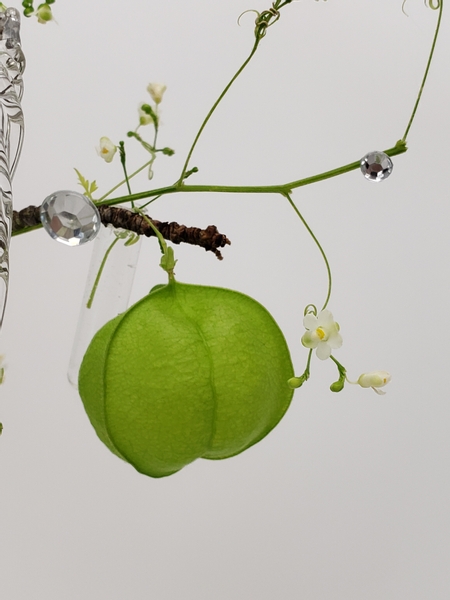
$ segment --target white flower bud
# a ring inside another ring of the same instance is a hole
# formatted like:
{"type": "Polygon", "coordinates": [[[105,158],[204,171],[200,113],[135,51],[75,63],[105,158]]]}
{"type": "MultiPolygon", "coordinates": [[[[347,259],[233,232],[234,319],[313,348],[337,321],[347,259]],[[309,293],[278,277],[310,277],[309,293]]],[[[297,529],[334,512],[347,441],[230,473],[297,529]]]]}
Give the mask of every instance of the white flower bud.
{"type": "Polygon", "coordinates": [[[163,98],[164,92],[165,92],[167,88],[164,84],[156,83],[151,83],[147,86],[147,90],[151,96],[153,100],[157,105],[161,103],[163,98]]]}
{"type": "Polygon", "coordinates": [[[115,154],[117,150],[117,148],[113,143],[108,137],[100,137],[100,145],[96,149],[99,156],[103,158],[106,162],[110,163],[112,161],[115,154]]]}
{"type": "Polygon", "coordinates": [[[375,372],[365,373],[361,375],[356,383],[360,385],[361,387],[366,388],[370,387],[379,394],[383,394],[386,393],[378,389],[385,386],[391,381],[391,376],[389,372],[383,371],[373,371],[375,372]]]}

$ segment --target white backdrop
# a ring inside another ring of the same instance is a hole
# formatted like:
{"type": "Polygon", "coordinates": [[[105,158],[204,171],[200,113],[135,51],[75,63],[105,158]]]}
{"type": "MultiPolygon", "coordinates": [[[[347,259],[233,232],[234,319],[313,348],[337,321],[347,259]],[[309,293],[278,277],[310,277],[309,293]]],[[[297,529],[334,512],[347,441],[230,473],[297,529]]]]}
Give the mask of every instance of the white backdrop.
{"type": "MultiPolygon", "coordinates": [[[[392,178],[376,186],[356,172],[295,191],[294,199],[328,252],[335,280],[330,308],[341,326],[344,344],[336,354],[355,379],[363,370],[388,369],[394,377],[383,398],[353,385],[337,396],[327,388],[337,377],[333,363],[314,360],[311,380],[297,393],[285,418],[264,441],[237,457],[221,462],[198,461],[171,477],[157,481],[143,476],[111,454],[96,438],[78,397],[65,377],[92,247],[68,248],[54,242],[42,230],[13,239],[11,289],[0,345],[7,362],[6,380],[0,389],[0,419],[5,427],[0,443],[0,587],[3,600],[238,600],[282,598],[286,600],[448,600],[450,585],[450,417],[448,377],[450,298],[448,178],[450,21],[446,13],[427,89],[409,137],[409,152],[396,158],[392,178]]],[[[135,126],[137,103],[150,100],[144,88],[152,80],[168,85],[162,108],[161,144],[175,148],[176,156],[158,158],[152,187],[173,183],[204,114],[252,47],[254,15],[246,15],[238,28],[236,18],[247,8],[268,9],[266,0],[179,0],[160,2],[153,0],[57,0],[53,9],[59,24],[40,25],[24,18],[21,35],[27,59],[24,104],[27,132],[22,158],[15,179],[15,207],[38,204],[55,189],[77,189],[74,166],[106,192],[121,176],[119,161],[106,165],[94,152],[101,135],[117,141],[135,126]]],[[[400,1],[302,0],[283,9],[280,21],[270,30],[251,66],[241,77],[208,126],[192,161],[200,170],[196,183],[268,184],[294,180],[357,160],[369,150],[390,148],[403,135],[423,74],[437,16],[419,0],[409,0],[403,15],[400,1]]],[[[286,202],[275,196],[187,195],[161,198],[149,213],[155,218],[204,227],[213,223],[233,241],[221,263],[200,249],[176,247],[178,280],[229,287],[251,295],[270,310],[286,335],[298,374],[303,370],[306,353],[300,344],[303,307],[312,301],[320,305],[326,290],[326,273],[319,253],[286,202]]],[[[146,240],[132,297],[136,300],[163,279],[156,242],[146,240]]],[[[138,166],[144,154],[129,144],[130,165],[138,166]]],[[[139,190],[150,186],[143,176],[139,190]]]]}

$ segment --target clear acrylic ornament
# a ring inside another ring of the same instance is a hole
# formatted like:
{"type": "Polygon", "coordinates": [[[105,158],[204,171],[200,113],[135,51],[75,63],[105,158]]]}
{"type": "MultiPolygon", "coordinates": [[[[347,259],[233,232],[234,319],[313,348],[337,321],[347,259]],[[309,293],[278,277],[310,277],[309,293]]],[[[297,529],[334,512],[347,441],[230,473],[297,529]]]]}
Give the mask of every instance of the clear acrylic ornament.
{"type": "Polygon", "coordinates": [[[93,252],[90,265],[75,337],[68,369],[68,379],[77,390],[78,386],[78,374],[83,357],[92,339],[102,326],[128,308],[129,301],[141,246],[141,239],[131,232],[103,226],[93,243],[93,252]]]}

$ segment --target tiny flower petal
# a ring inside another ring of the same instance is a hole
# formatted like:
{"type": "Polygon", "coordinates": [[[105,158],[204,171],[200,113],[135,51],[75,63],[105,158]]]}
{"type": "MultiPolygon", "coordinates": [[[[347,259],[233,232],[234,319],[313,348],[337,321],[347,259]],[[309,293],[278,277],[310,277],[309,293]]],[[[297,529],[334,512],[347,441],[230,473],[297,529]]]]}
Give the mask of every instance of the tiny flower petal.
{"type": "Polygon", "coordinates": [[[337,349],[341,347],[343,342],[341,334],[337,332],[330,335],[330,336],[327,341],[328,345],[333,349],[337,349]]]}
{"type": "Polygon", "coordinates": [[[99,156],[103,158],[106,162],[110,163],[112,161],[115,154],[117,150],[117,148],[113,143],[108,137],[100,137],[100,145],[96,149],[99,156]]]}
{"type": "Polygon", "coordinates": [[[303,323],[305,329],[310,330],[316,329],[318,326],[318,320],[317,318],[314,314],[310,313],[304,316],[303,323]]]}
{"type": "Polygon", "coordinates": [[[317,347],[316,352],[317,357],[321,360],[325,360],[329,358],[331,354],[331,349],[330,345],[326,342],[320,342],[317,347]]]}
{"type": "Polygon", "coordinates": [[[314,332],[308,331],[302,336],[301,341],[302,345],[307,348],[312,349],[316,348],[319,344],[320,338],[314,335],[314,332]]]}
{"type": "Polygon", "coordinates": [[[151,83],[147,86],[147,90],[151,96],[153,100],[157,105],[161,103],[163,98],[164,92],[165,92],[167,88],[164,84],[156,83],[151,83]]]}
{"type": "Polygon", "coordinates": [[[324,310],[319,313],[319,314],[317,318],[318,320],[318,325],[323,327],[326,328],[335,326],[335,324],[332,313],[328,310],[324,310]]]}
{"type": "Polygon", "coordinates": [[[370,388],[379,395],[386,395],[386,392],[382,390],[378,389],[374,387],[370,388]]]}

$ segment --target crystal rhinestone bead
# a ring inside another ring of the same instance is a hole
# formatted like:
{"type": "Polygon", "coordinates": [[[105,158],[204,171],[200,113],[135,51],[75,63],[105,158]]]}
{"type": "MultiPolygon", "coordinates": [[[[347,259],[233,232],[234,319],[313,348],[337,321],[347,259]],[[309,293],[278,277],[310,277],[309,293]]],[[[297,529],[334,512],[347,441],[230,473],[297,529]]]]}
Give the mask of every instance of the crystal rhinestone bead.
{"type": "Polygon", "coordinates": [[[77,192],[64,190],[55,192],[47,197],[42,204],[40,211],[40,218],[43,225],[46,230],[52,238],[58,241],[71,246],[76,246],[81,245],[94,239],[101,227],[101,222],[100,215],[95,205],[85,196],[77,192]]]}
{"type": "Polygon", "coordinates": [[[393,163],[389,156],[383,152],[379,151],[374,151],[369,153],[361,159],[361,170],[367,180],[379,182],[389,177],[393,169],[393,163]]]}

